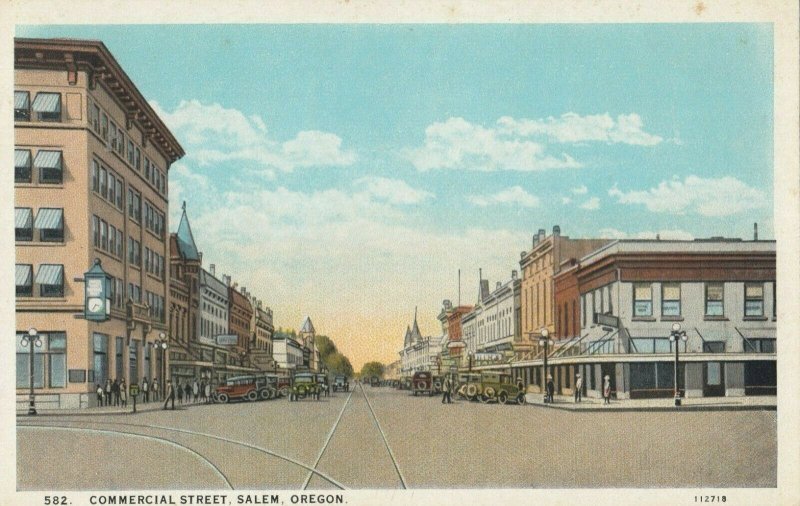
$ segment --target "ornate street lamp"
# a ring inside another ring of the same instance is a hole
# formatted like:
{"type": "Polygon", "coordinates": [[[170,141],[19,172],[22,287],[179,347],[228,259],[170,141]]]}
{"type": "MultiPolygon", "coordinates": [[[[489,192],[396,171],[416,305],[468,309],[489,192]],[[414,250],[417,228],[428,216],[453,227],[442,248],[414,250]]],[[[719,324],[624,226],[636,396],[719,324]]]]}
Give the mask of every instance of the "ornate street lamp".
{"type": "Polygon", "coordinates": [[[670,342],[674,343],[675,347],[674,378],[674,400],[675,406],[680,406],[681,403],[678,380],[679,352],[679,345],[680,341],[687,342],[687,336],[685,331],[681,331],[681,325],[677,322],[672,325],[672,331],[669,337],[670,342]]]}
{"type": "Polygon", "coordinates": [[[160,332],[159,339],[154,340],[153,346],[156,348],[157,352],[161,354],[161,369],[158,374],[162,377],[161,382],[162,397],[166,395],[166,351],[168,348],[167,336],[164,332],[160,332]]]}
{"type": "Polygon", "coordinates": [[[38,332],[35,328],[31,328],[26,335],[22,336],[21,343],[22,347],[28,347],[30,344],[29,353],[29,366],[30,370],[29,383],[29,406],[28,415],[38,415],[35,407],[34,384],[34,347],[42,347],[42,341],[38,334],[38,332]]]}
{"type": "Polygon", "coordinates": [[[543,366],[544,369],[543,374],[543,380],[545,387],[547,383],[548,365],[547,361],[548,361],[549,346],[553,344],[553,340],[549,338],[549,330],[545,327],[541,329],[541,336],[539,340],[539,345],[544,347],[544,351],[543,366]]]}

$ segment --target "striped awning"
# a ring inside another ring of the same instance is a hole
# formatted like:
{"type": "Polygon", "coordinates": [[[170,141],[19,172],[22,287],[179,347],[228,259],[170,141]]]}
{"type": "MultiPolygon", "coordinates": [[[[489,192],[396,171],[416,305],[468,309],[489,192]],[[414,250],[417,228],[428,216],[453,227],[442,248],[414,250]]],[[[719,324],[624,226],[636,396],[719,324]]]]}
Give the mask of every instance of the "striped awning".
{"type": "Polygon", "coordinates": [[[44,264],[39,267],[36,277],[36,283],[40,285],[61,285],[63,282],[63,265],[44,264]]]}
{"type": "Polygon", "coordinates": [[[35,98],[32,106],[34,111],[45,113],[56,113],[61,111],[61,95],[58,93],[38,93],[35,98]]]}
{"type": "Polygon", "coordinates": [[[32,223],[32,209],[28,208],[15,208],[15,228],[22,229],[27,229],[31,227],[32,223]]]}
{"type": "Polygon", "coordinates": [[[24,91],[15,91],[14,96],[14,109],[28,109],[30,105],[29,93],[24,91]]]}
{"type": "Polygon", "coordinates": [[[15,274],[16,286],[27,286],[31,285],[32,275],[32,266],[24,264],[16,264],[16,270],[15,274]]]}
{"type": "Polygon", "coordinates": [[[41,150],[38,151],[34,160],[34,165],[39,168],[62,169],[62,151],[49,151],[41,150]]]}
{"type": "Polygon", "coordinates": [[[63,209],[59,208],[44,208],[39,210],[36,217],[35,226],[37,229],[44,230],[59,230],[63,228],[63,209]]]}
{"type": "Polygon", "coordinates": [[[31,161],[31,154],[29,150],[19,149],[15,149],[15,168],[19,168],[30,167],[31,161]]]}

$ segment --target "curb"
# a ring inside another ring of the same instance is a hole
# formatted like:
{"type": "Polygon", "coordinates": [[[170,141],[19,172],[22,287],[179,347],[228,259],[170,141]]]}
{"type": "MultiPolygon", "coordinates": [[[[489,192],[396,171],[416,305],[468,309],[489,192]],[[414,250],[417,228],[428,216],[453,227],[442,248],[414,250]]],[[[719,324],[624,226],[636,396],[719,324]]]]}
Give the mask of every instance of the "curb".
{"type": "Polygon", "coordinates": [[[586,407],[574,408],[561,406],[527,403],[531,406],[548,409],[554,409],[571,412],[671,412],[704,411],[777,411],[777,405],[735,405],[729,406],[711,405],[667,406],[635,407],[586,407]]]}

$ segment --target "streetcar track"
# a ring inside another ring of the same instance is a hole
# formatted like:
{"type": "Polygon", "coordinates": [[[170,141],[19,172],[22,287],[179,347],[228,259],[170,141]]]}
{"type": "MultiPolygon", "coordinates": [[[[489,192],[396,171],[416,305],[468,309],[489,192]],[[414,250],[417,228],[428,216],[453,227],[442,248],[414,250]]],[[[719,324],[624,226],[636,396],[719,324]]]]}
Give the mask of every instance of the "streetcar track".
{"type": "Polygon", "coordinates": [[[151,439],[181,448],[195,455],[211,467],[225,482],[230,490],[235,489],[223,471],[207,457],[195,450],[189,447],[165,438],[149,435],[128,432],[120,430],[101,429],[97,429],[82,427],[71,427],[55,426],[44,424],[26,424],[19,427],[30,429],[43,429],[71,431],[78,431],[120,435],[136,438],[151,439]]]}
{"type": "MultiPolygon", "coordinates": [[[[123,422],[93,421],[78,421],[66,420],[60,423],[79,424],[101,424],[116,426],[126,426],[140,428],[151,428],[209,438],[248,448],[277,458],[298,466],[309,471],[309,476],[306,481],[306,486],[312,475],[316,475],[338,488],[346,491],[346,487],[333,478],[315,468],[303,463],[285,455],[241,441],[234,440],[211,434],[176,428],[156,425],[127,423],[123,422]]],[[[25,423],[18,424],[18,427],[39,427],[73,429],[79,429],[81,428],[66,427],[55,424],[59,421],[53,420],[51,425],[43,424],[42,425],[25,423]]],[[[149,436],[141,434],[119,431],[119,433],[135,435],[143,437],[152,437],[155,439],[163,439],[156,436],[149,436]]],[[[87,430],[98,430],[96,429],[84,429],[87,430]]]]}
{"type": "Polygon", "coordinates": [[[353,388],[350,392],[331,430],[328,435],[326,440],[317,458],[302,487],[303,490],[307,489],[311,479],[325,452],[330,443],[335,432],[341,420],[346,408],[354,392],[353,388]]]}
{"type": "Polygon", "coordinates": [[[362,384],[358,384],[364,397],[370,412],[380,433],[394,467],[400,479],[403,489],[407,489],[406,481],[400,469],[392,450],[391,449],[385,434],[375,413],[362,384]]]}

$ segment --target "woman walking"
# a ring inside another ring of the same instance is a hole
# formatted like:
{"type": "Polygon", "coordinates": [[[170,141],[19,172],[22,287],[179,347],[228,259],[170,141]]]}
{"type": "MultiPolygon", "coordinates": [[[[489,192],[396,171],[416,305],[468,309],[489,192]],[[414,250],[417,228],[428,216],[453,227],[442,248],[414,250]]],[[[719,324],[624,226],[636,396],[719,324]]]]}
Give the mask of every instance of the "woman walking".
{"type": "Polygon", "coordinates": [[[120,384],[120,398],[122,408],[127,406],[127,400],[128,396],[127,387],[125,380],[123,379],[120,384]]]}

